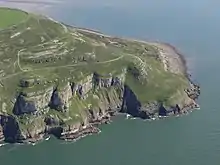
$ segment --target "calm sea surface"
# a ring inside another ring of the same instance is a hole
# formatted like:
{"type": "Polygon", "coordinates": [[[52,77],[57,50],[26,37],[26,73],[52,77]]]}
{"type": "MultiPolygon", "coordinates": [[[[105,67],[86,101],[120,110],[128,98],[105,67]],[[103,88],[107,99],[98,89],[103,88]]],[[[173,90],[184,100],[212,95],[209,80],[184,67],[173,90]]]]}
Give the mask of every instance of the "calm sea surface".
{"type": "Polygon", "coordinates": [[[68,24],[86,27],[100,30],[106,33],[120,36],[168,42],[177,47],[187,57],[189,68],[195,80],[200,83],[202,90],[202,94],[199,100],[201,106],[201,110],[195,111],[189,115],[178,118],[172,118],[150,122],[146,122],[139,120],[127,120],[119,116],[113,124],[102,126],[102,133],[82,139],[76,143],[66,144],[62,141],[51,139],[35,146],[29,146],[7,145],[0,148],[0,165],[89,165],[183,165],[220,165],[220,109],[219,105],[220,99],[220,54],[219,50],[220,32],[220,1],[216,0],[138,0],[131,2],[123,0],[120,2],[113,0],[105,4],[104,1],[98,0],[91,2],[87,0],[74,0],[71,2],[66,0],[66,2],[49,8],[45,12],[54,18],[59,20],[68,24]]]}

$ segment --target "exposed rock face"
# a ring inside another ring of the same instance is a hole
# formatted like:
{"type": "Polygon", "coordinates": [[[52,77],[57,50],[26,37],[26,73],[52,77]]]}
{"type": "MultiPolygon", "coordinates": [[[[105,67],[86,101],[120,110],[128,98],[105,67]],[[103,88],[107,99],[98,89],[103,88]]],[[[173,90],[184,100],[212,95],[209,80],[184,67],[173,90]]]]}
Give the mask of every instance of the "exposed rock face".
{"type": "Polygon", "coordinates": [[[59,90],[57,89],[59,88],[55,88],[55,90],[54,90],[49,104],[52,109],[55,109],[59,111],[67,111],[69,107],[69,99],[73,98],[72,97],[72,87],[70,83],[68,83],[63,89],[59,90]]]}
{"type": "Polygon", "coordinates": [[[5,141],[11,143],[17,143],[15,142],[21,143],[30,142],[34,142],[38,141],[42,139],[46,132],[45,131],[46,125],[40,116],[35,118],[35,120],[31,123],[27,129],[21,129],[20,125],[18,123],[16,118],[12,116],[1,115],[0,118],[0,141],[4,140],[5,141]]]}
{"type": "Polygon", "coordinates": [[[86,98],[86,94],[93,88],[93,75],[88,75],[86,78],[79,82],[75,83],[72,84],[74,84],[72,88],[73,94],[77,94],[81,97],[79,98],[86,98]]]}
{"type": "Polygon", "coordinates": [[[34,102],[33,101],[29,101],[25,100],[25,96],[24,96],[21,94],[20,94],[17,99],[14,107],[14,114],[19,115],[27,113],[28,114],[29,112],[29,114],[34,112],[38,110],[37,109],[34,102]]]}
{"type": "Polygon", "coordinates": [[[85,136],[93,134],[98,133],[101,131],[96,127],[90,125],[84,128],[79,129],[75,129],[75,130],[70,132],[70,131],[66,133],[61,135],[60,139],[68,141],[77,140],[85,136]]]}
{"type": "Polygon", "coordinates": [[[3,128],[0,124],[0,142],[5,140],[3,130],[3,128]]]}
{"type": "Polygon", "coordinates": [[[26,142],[35,142],[41,140],[45,134],[46,124],[44,121],[43,117],[41,116],[35,116],[35,118],[30,121],[29,121],[28,125],[26,125],[27,128],[26,129],[19,127],[21,134],[22,138],[21,141],[26,142]]]}
{"type": "Polygon", "coordinates": [[[100,75],[96,73],[94,73],[93,77],[94,85],[99,87],[100,88],[108,88],[112,86],[124,86],[125,79],[126,75],[126,69],[124,69],[121,74],[114,76],[113,77],[111,73],[107,75],[100,75]]]}
{"type": "Polygon", "coordinates": [[[56,126],[61,124],[59,118],[58,117],[48,116],[50,117],[46,117],[45,120],[44,120],[47,126],[56,126]]]}
{"type": "Polygon", "coordinates": [[[4,135],[5,141],[13,143],[20,140],[18,139],[21,139],[21,133],[17,122],[15,118],[11,116],[7,116],[1,115],[0,118],[1,124],[3,129],[3,133],[4,135]]]}
{"type": "Polygon", "coordinates": [[[143,119],[149,119],[161,116],[161,117],[174,115],[179,114],[187,113],[190,110],[197,108],[199,108],[199,106],[195,101],[198,97],[200,94],[200,88],[199,86],[192,83],[191,83],[188,89],[185,90],[182,94],[181,98],[175,102],[177,103],[172,106],[166,107],[162,102],[154,101],[147,104],[141,104],[134,92],[131,90],[129,86],[125,85],[123,99],[121,110],[121,112],[130,114],[134,117],[139,117],[143,119]]]}
{"type": "Polygon", "coordinates": [[[53,89],[54,88],[50,87],[48,88],[44,91],[40,91],[42,92],[40,93],[39,94],[32,97],[31,99],[33,99],[35,104],[36,109],[39,110],[43,110],[48,107],[48,104],[52,95],[53,89]]]}
{"type": "Polygon", "coordinates": [[[123,100],[122,107],[121,111],[125,113],[127,113],[135,117],[139,116],[140,112],[141,104],[138,99],[136,95],[133,92],[128,86],[125,86],[124,91],[123,100]]]}
{"type": "Polygon", "coordinates": [[[113,78],[111,74],[107,75],[106,76],[106,77],[100,75],[96,73],[94,73],[93,79],[96,86],[98,86],[100,89],[102,87],[107,88],[111,86],[112,84],[113,78]]]}
{"type": "Polygon", "coordinates": [[[64,105],[64,104],[60,96],[59,97],[59,93],[57,89],[55,89],[52,95],[51,100],[49,104],[52,109],[55,109],[61,111],[65,110],[66,108],[64,105]]]}
{"type": "Polygon", "coordinates": [[[20,82],[20,86],[23,87],[29,87],[33,85],[34,85],[34,79],[30,79],[26,80],[27,79],[21,79],[20,82]]]}
{"type": "Polygon", "coordinates": [[[61,136],[68,134],[74,133],[78,131],[82,126],[83,125],[79,122],[76,123],[71,125],[64,126],[62,129],[62,131],[61,136]]]}
{"type": "Polygon", "coordinates": [[[160,104],[156,101],[149,103],[141,106],[141,111],[146,113],[149,117],[150,118],[151,118],[158,115],[158,111],[160,107],[160,104]]]}
{"type": "MultiPolygon", "coordinates": [[[[123,73],[116,76],[112,76],[108,78],[98,77],[97,82],[94,81],[95,74],[87,76],[84,80],[76,83],[68,83],[63,87],[58,89],[58,87],[53,89],[52,87],[45,90],[44,92],[40,91],[36,93],[22,93],[17,97],[16,102],[14,106],[14,114],[19,115],[22,119],[23,114],[29,114],[37,116],[29,121],[32,121],[25,130],[20,128],[18,124],[17,119],[11,116],[2,116],[1,120],[3,125],[2,134],[6,137],[6,141],[15,142],[34,142],[39,140],[43,138],[46,133],[53,133],[58,137],[62,137],[67,134],[72,134],[74,131],[79,130],[91,123],[95,124],[104,122],[109,120],[110,115],[108,114],[111,112],[116,112],[121,106],[123,95],[125,76],[126,75],[123,73]],[[100,98],[100,102],[98,106],[88,110],[86,116],[84,116],[83,121],[75,124],[71,124],[64,126],[62,121],[56,116],[52,116],[44,118],[40,112],[47,108],[48,106],[53,109],[64,112],[68,112],[68,109],[71,102],[70,99],[74,97],[78,97],[82,99],[85,99],[88,92],[90,92],[93,88],[95,83],[98,83],[98,88],[103,89],[114,87],[115,95],[114,97],[107,93],[107,90],[104,96],[100,98]]],[[[97,132],[97,130],[91,127],[82,133],[97,132]]]]}
{"type": "Polygon", "coordinates": [[[52,95],[53,89],[54,88],[49,88],[44,91],[41,91],[37,93],[27,93],[29,94],[24,93],[20,93],[16,100],[13,111],[15,115],[30,114],[36,112],[40,110],[43,110],[48,107],[48,104],[52,95]]]}
{"type": "Polygon", "coordinates": [[[198,98],[200,94],[200,87],[199,86],[192,83],[191,82],[190,88],[186,89],[185,91],[188,96],[189,97],[194,100],[198,98]]]}

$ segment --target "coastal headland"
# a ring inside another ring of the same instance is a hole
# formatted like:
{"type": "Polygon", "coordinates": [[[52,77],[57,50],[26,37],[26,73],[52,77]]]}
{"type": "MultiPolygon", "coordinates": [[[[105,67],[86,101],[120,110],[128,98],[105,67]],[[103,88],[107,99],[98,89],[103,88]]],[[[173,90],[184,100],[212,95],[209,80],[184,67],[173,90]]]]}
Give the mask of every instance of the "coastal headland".
{"type": "Polygon", "coordinates": [[[169,116],[175,116],[187,113],[199,107],[196,100],[200,94],[200,87],[192,82],[187,72],[186,62],[183,55],[180,54],[176,48],[168,44],[155,42],[150,42],[109,36],[92,30],[69,26],[45,16],[24,12],[20,10],[5,8],[0,8],[0,20],[5,20],[0,23],[0,141],[15,143],[33,143],[45,139],[51,134],[62,140],[77,140],[84,136],[101,132],[98,128],[98,124],[107,124],[111,122],[111,117],[118,114],[126,114],[132,117],[140,118],[146,120],[157,119],[169,116]]]}

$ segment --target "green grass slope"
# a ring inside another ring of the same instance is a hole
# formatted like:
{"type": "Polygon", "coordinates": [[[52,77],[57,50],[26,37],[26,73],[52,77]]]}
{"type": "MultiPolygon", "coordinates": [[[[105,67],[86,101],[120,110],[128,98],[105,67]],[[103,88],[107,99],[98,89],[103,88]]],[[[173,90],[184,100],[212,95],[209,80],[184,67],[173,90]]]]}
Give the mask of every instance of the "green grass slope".
{"type": "Polygon", "coordinates": [[[28,15],[27,13],[16,9],[4,8],[0,7],[0,29],[3,29],[13,25],[15,25],[26,19],[27,19],[28,15]]]}

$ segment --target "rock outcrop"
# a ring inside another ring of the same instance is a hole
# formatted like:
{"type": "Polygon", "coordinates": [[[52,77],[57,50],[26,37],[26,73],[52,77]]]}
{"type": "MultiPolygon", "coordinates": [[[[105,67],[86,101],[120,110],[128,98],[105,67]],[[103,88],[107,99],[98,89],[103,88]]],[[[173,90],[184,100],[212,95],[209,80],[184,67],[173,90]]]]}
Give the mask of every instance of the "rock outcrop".
{"type": "Polygon", "coordinates": [[[51,87],[41,91],[34,92],[30,93],[27,93],[21,92],[18,96],[16,100],[16,102],[14,106],[13,112],[17,115],[27,114],[32,114],[36,112],[47,108],[48,106],[48,104],[52,96],[53,90],[53,88],[51,87]]]}
{"type": "Polygon", "coordinates": [[[3,128],[0,124],[0,142],[4,141],[5,139],[3,129],[3,128]]]}
{"type": "Polygon", "coordinates": [[[55,109],[59,111],[67,111],[70,105],[69,104],[70,102],[69,101],[72,97],[73,93],[72,92],[72,85],[70,83],[66,83],[68,84],[64,86],[63,89],[58,89],[58,87],[55,88],[51,97],[50,103],[49,104],[50,108],[55,109]]]}
{"type": "Polygon", "coordinates": [[[14,114],[18,115],[25,114],[29,113],[29,114],[33,113],[37,111],[37,109],[35,105],[36,105],[33,101],[29,101],[25,100],[25,96],[21,94],[17,97],[17,98],[14,108],[14,114]]]}
{"type": "Polygon", "coordinates": [[[0,122],[3,129],[3,131],[4,137],[6,142],[10,142],[12,143],[20,141],[21,137],[21,134],[18,123],[14,117],[12,116],[1,115],[0,118],[0,122]]]}

